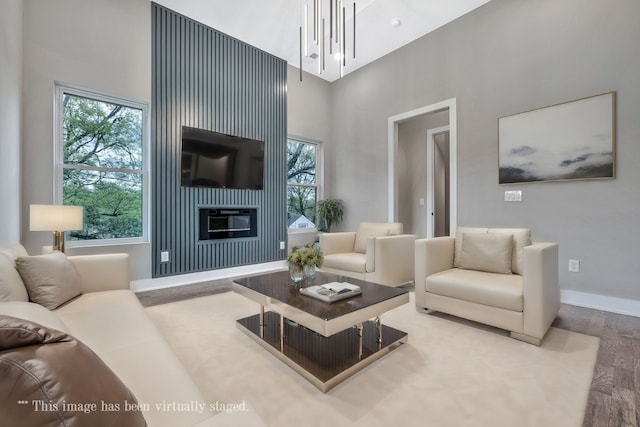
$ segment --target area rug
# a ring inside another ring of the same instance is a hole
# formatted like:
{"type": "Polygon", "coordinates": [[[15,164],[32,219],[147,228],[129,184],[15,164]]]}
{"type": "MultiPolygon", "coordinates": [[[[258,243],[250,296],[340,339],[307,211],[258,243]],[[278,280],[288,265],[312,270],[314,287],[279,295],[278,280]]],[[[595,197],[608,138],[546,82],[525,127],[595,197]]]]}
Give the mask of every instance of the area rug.
{"type": "Polygon", "coordinates": [[[599,343],[597,338],[552,327],[540,347],[510,339],[503,331],[446,316],[430,315],[416,311],[412,298],[411,302],[382,316],[383,323],[409,333],[408,343],[364,369],[330,391],[324,394],[237,329],[235,320],[258,312],[258,305],[233,292],[219,294],[150,307],[146,310],[210,402],[239,403],[247,401],[268,426],[520,426],[581,426],[587,400],[599,343]]]}

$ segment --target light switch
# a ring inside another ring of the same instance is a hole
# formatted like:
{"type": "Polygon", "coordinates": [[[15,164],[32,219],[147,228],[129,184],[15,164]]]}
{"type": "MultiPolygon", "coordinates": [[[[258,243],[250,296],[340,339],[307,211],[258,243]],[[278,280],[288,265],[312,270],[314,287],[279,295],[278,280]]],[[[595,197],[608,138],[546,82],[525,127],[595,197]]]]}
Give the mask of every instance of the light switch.
{"type": "Polygon", "coordinates": [[[520,190],[512,190],[510,191],[505,191],[504,200],[504,201],[511,202],[518,202],[522,201],[522,191],[520,190]]]}
{"type": "Polygon", "coordinates": [[[419,200],[419,204],[420,206],[424,206],[425,204],[425,200],[424,198],[420,198],[419,200]]]}

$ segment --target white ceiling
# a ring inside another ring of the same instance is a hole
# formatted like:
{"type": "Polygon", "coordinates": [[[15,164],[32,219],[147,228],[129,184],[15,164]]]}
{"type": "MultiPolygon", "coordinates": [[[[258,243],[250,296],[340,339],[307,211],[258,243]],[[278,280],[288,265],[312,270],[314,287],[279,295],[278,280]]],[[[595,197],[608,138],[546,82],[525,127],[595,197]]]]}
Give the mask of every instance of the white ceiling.
{"type": "MultiPolygon", "coordinates": [[[[491,0],[356,0],[356,59],[351,58],[352,0],[344,0],[347,5],[347,64],[343,71],[345,75],[407,44],[486,3],[491,0]],[[402,24],[394,27],[391,22],[396,18],[402,24]]],[[[299,28],[302,24],[304,2],[309,1],[312,10],[313,0],[154,0],[164,6],[283,59],[295,67],[299,67],[299,28]]],[[[327,47],[326,70],[319,76],[329,81],[333,81],[340,77],[339,61],[329,57],[327,47]]],[[[303,58],[303,70],[318,75],[318,59],[303,58]]],[[[316,48],[310,43],[310,54],[316,48]]]]}

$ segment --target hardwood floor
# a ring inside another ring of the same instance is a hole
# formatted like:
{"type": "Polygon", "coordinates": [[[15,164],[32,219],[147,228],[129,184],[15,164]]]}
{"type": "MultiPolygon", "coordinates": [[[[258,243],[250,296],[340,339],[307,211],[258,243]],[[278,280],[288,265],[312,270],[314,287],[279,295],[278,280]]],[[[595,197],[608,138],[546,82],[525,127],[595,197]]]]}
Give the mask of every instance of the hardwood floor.
{"type": "Polygon", "coordinates": [[[589,335],[600,337],[601,341],[585,415],[583,426],[606,427],[625,427],[640,426],[640,318],[562,304],[560,312],[552,326],[589,335]]]}
{"type": "MultiPolygon", "coordinates": [[[[622,315],[563,304],[552,326],[576,332],[599,337],[601,340],[583,424],[584,427],[640,427],[640,318],[622,315]]],[[[197,284],[137,293],[137,295],[144,307],[213,294],[231,290],[232,279],[225,279],[197,284]]]]}

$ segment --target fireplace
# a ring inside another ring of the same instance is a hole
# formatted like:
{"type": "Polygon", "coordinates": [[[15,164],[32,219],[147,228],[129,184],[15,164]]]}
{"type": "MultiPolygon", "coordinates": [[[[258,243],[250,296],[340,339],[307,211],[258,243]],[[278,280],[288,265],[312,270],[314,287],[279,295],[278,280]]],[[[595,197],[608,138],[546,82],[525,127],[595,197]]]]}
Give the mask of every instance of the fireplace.
{"type": "Polygon", "coordinates": [[[216,208],[199,208],[199,240],[228,239],[236,238],[257,237],[257,208],[214,207],[216,208]]]}

